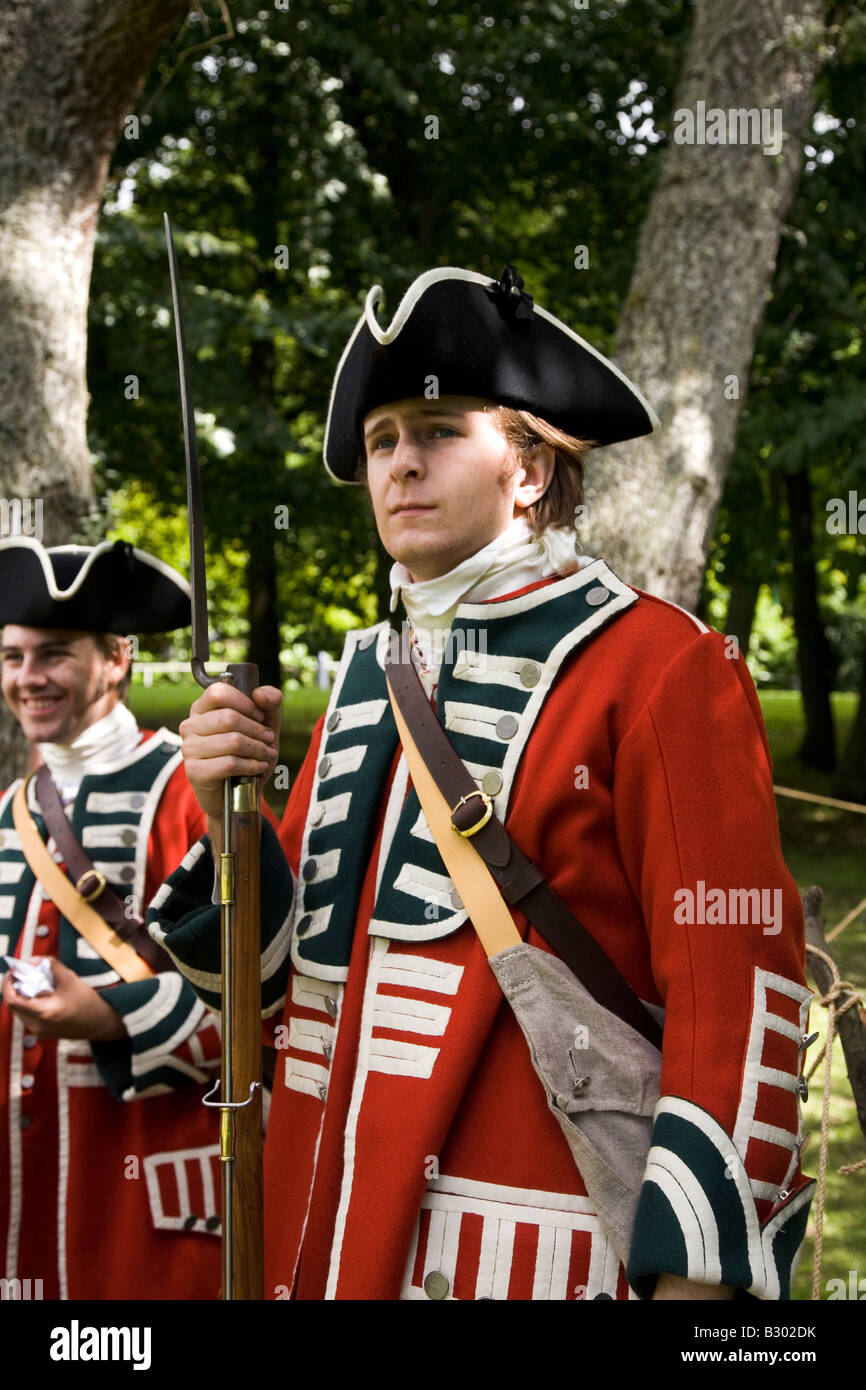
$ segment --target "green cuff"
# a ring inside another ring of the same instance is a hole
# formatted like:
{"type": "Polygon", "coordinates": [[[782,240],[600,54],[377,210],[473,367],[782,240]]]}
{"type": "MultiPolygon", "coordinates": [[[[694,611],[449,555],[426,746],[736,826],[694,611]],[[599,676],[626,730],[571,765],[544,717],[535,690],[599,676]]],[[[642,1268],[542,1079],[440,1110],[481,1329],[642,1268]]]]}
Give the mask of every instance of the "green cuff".
{"type": "Polygon", "coordinates": [[[665,1272],[702,1283],[733,1285],[758,1298],[787,1300],[804,1236],[814,1183],[808,1181],[785,1197],[762,1224],[759,1220],[749,1177],[731,1138],[707,1111],[689,1101],[667,1095],[658,1102],[649,1154],[635,1221],[627,1273],[629,1283],[641,1298],[651,1297],[658,1274],[665,1272]]]}

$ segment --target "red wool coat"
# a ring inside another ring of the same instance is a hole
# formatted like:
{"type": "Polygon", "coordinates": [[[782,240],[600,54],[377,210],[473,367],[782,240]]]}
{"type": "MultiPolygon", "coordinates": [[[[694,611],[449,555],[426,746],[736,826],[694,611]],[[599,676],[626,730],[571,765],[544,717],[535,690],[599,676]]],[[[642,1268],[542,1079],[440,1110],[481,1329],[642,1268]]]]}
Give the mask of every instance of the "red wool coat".
{"type": "MultiPolygon", "coordinates": [[[[172,971],[151,981],[110,987],[105,993],[123,1017],[130,1036],[114,1043],[37,1039],[4,1006],[0,1011],[0,1244],[6,1280],[22,1280],[22,1295],[50,1299],[159,1299],[218,1298],[220,1285],[218,1144],[213,1113],[202,1108],[203,1084],[219,1064],[219,1028],[181,976],[172,971]]],[[[178,740],[145,733],[137,750],[103,775],[86,777],[75,803],[83,818],[84,846],[122,896],[132,891],[142,908],[204,830],[204,820],[179,762],[178,740]]],[[[102,988],[113,974],[30,879],[11,822],[12,788],[0,800],[0,929],[4,954],[27,957],[51,954],[102,988]],[[14,884],[20,897],[7,896],[14,884]]]]}
{"type": "MultiPolygon", "coordinates": [[[[307,1299],[568,1299],[649,1296],[660,1272],[785,1299],[804,1230],[812,1186],[800,1175],[798,1090],[808,1011],[801,902],[781,855],[766,734],[749,671],[721,637],[676,607],[630,589],[596,560],[579,573],[487,604],[460,606],[439,679],[436,708],[455,746],[515,838],[641,997],[666,1013],[659,1095],[621,1096],[621,1059],[605,1060],[595,1037],[577,1060],[591,1074],[587,1096],[600,1123],[610,1111],[610,1133],[621,1134],[635,1120],[653,1130],[645,1165],[638,1148],[637,1211],[626,1271],[532,1065],[529,1050],[438,856],[398,752],[382,670],[388,628],[350,634],[328,707],[290,797],[280,835],[294,886],[278,846],[266,836],[263,863],[262,1004],[278,1059],[265,1150],[266,1297],[307,1299]]],[[[218,998],[218,923],[210,899],[214,868],[202,845],[161,894],[152,926],[211,1004],[218,998]]],[[[576,1035],[550,1043],[553,1062],[567,1079],[566,1053],[583,1045],[576,1035]]],[[[517,910],[517,927],[541,950],[545,944],[517,910]]]]}
{"type": "MultiPolygon", "coordinates": [[[[666,1008],[660,1104],[630,1268],[631,1282],[647,1294],[659,1270],[752,1288],[760,1297],[783,1297],[804,1224],[809,1187],[799,1170],[796,1084],[807,1005],[801,903],[781,856],[767,742],[756,694],[744,661],[731,656],[722,638],[673,606],[641,593],[640,599],[566,658],[531,733],[514,782],[507,815],[508,829],[643,999],[666,1008]],[[698,897],[701,883],[741,909],[689,925],[675,918],[685,888],[698,897]],[[764,889],[780,917],[743,911],[757,900],[729,894],[764,889]],[[790,1218],[797,1229],[788,1250],[779,1234],[790,1218]],[[738,1191],[736,1211],[724,1205],[738,1191]]],[[[530,1063],[527,1047],[469,925],[436,940],[383,939],[369,926],[382,844],[383,798],[344,984],[293,969],[283,1016],[273,1015],[279,1060],[266,1145],[267,1280],[271,1296],[302,1298],[580,1298],[633,1296],[530,1063]]],[[[293,873],[299,875],[309,803],[319,786],[321,722],[287,808],[280,838],[293,873]]],[[[527,940],[545,946],[532,927],[527,940]]]]}

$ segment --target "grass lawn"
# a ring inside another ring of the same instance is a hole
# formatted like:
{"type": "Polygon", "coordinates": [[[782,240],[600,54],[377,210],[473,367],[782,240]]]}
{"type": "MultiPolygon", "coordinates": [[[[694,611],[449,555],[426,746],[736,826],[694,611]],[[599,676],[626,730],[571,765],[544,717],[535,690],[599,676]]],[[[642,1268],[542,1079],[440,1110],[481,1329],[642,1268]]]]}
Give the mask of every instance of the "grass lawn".
{"type": "MultiPolygon", "coordinates": [[[[866,816],[781,796],[777,798],[782,843],[786,860],[801,893],[815,882],[824,889],[824,912],[827,933],[866,896],[866,816]]],[[[831,1141],[825,1204],[822,1297],[826,1297],[827,1280],[841,1277],[847,1285],[849,1269],[866,1278],[866,1170],[841,1178],[836,1169],[866,1156],[866,1143],[858,1126],[838,1037],[834,1047],[830,1117],[831,1141]]],[[[795,758],[802,731],[802,712],[797,692],[763,691],[760,696],[774,760],[775,784],[831,796],[831,776],[802,769],[795,758]]],[[[149,689],[134,681],[130,703],[140,722],[147,727],[165,726],[175,730],[200,690],[190,678],[180,682],[161,681],[149,689]]],[[[315,722],[327,704],[327,692],[303,690],[285,694],[280,760],[289,767],[292,781],[301,765],[315,722]]],[[[866,909],[830,945],[842,976],[866,993],[866,909]]],[[[804,1110],[808,1140],[805,1162],[806,1171],[817,1176],[824,1065],[810,1082],[810,1096],[804,1110]]],[[[798,1299],[809,1299],[812,1273],[815,1203],[793,1295],[798,1299]]],[[[840,750],[854,716],[856,701],[853,695],[833,696],[840,750]]],[[[814,1059],[823,1042],[826,1010],[813,1005],[811,1027],[822,1035],[807,1055],[814,1059]]],[[[279,813],[285,800],[285,793],[268,798],[279,813]]]]}

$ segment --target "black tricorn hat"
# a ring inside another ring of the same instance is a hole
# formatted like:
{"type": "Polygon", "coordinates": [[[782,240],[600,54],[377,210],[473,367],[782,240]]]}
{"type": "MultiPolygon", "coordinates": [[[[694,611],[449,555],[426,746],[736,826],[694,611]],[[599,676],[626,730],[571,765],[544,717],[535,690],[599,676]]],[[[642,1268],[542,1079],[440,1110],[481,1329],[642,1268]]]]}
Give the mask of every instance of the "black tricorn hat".
{"type": "Polygon", "coordinates": [[[510,265],[505,267],[499,281],[469,270],[447,267],[425,271],[407,290],[388,328],[381,327],[375,312],[384,290],[378,285],[370,290],[361,316],[339,362],[332,389],[324,446],[325,467],[339,481],[354,482],[363,448],[362,422],[369,411],[388,402],[412,398],[454,395],[478,397],[534,413],[568,433],[600,446],[650,434],[660,423],[644,397],[616,366],[559,320],[538,305],[522,290],[523,280],[510,265]]]}
{"type": "Polygon", "coordinates": [[[127,634],[168,631],[191,624],[190,587],[180,574],[161,561],[123,541],[104,541],[94,547],[68,545],[46,549],[33,538],[17,537],[0,541],[0,623],[50,629],[127,634]]]}

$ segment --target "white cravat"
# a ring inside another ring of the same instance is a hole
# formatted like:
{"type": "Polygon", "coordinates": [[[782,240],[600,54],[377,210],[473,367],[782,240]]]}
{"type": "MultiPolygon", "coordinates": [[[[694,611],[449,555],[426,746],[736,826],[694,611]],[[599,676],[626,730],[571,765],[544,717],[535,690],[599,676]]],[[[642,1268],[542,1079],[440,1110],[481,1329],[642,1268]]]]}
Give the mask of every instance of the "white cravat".
{"type": "Polygon", "coordinates": [[[518,518],[494,540],[444,575],[428,580],[412,581],[406,567],[398,561],[390,571],[392,613],[401,598],[411,625],[411,656],[429,696],[436,685],[446,636],[458,607],[465,601],[480,602],[523,589],[542,579],[571,573],[591,562],[593,557],[577,554],[575,550],[576,533],[571,528],[548,528],[540,535],[535,535],[524,518],[518,518]]]}
{"type": "Polygon", "coordinates": [[[140,739],[140,732],[136,721],[130,710],[119,701],[106,716],[88,727],[70,744],[40,743],[38,747],[43,761],[48,767],[65,805],[74,800],[82,779],[86,774],[97,772],[133,751],[140,739]]]}

